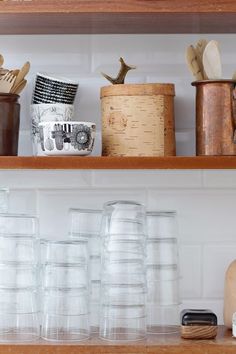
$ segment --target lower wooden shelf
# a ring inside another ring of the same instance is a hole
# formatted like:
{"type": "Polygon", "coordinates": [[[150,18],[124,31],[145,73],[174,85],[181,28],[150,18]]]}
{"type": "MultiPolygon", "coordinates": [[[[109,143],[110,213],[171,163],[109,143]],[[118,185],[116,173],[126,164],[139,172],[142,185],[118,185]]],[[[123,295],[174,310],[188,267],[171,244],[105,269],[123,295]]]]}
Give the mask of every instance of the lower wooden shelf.
{"type": "Polygon", "coordinates": [[[0,344],[0,354],[84,354],[236,354],[236,339],[232,338],[232,333],[223,326],[219,326],[219,330],[216,339],[212,340],[184,340],[180,338],[179,334],[167,335],[151,335],[144,341],[134,342],[125,343],[127,344],[102,341],[95,336],[87,341],[67,344],[65,343],[53,343],[44,341],[40,341],[36,343],[24,344],[0,344]]]}
{"type": "Polygon", "coordinates": [[[186,157],[182,156],[160,157],[103,157],[59,156],[42,157],[24,156],[0,156],[0,169],[236,169],[236,156],[202,156],[186,157]]]}

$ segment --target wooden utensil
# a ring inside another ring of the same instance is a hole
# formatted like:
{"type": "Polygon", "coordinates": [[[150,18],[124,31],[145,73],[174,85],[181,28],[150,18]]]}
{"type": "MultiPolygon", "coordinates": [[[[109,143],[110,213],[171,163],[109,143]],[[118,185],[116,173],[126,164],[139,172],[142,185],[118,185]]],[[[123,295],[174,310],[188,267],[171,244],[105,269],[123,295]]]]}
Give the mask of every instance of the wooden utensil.
{"type": "Polygon", "coordinates": [[[204,69],[208,78],[211,79],[221,79],[222,75],[222,69],[220,53],[218,45],[218,42],[217,42],[213,40],[207,44],[203,53],[203,63],[204,69]]]}
{"type": "Polygon", "coordinates": [[[203,56],[203,53],[208,42],[208,41],[204,39],[201,39],[197,41],[195,48],[196,53],[199,65],[204,79],[208,79],[207,75],[206,74],[204,69],[202,60],[203,56]]]}
{"type": "Polygon", "coordinates": [[[11,92],[16,94],[20,94],[22,90],[23,90],[27,83],[27,80],[23,79],[11,92]]]}
{"type": "Polygon", "coordinates": [[[22,81],[24,80],[24,78],[28,73],[30,69],[30,62],[27,61],[22,67],[19,72],[17,76],[14,84],[13,89],[22,81]]]}
{"type": "Polygon", "coordinates": [[[1,68],[4,62],[4,58],[0,53],[0,66],[1,68]]]}
{"type": "Polygon", "coordinates": [[[0,80],[0,93],[9,93],[15,82],[16,78],[16,77],[9,72],[3,76],[0,80]]]}
{"type": "Polygon", "coordinates": [[[186,54],[186,61],[189,69],[197,80],[203,80],[203,76],[198,61],[195,49],[192,45],[191,45],[187,47],[186,54]]]}

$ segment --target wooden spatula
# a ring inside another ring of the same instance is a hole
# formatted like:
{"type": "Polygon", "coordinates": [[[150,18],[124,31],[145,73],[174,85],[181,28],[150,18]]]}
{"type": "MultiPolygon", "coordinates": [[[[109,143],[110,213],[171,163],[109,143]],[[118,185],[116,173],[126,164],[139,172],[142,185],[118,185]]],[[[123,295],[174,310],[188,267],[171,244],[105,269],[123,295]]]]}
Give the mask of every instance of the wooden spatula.
{"type": "Polygon", "coordinates": [[[203,80],[203,76],[198,61],[195,50],[195,48],[191,45],[187,47],[186,54],[186,61],[189,69],[197,80],[203,80]]]}
{"type": "Polygon", "coordinates": [[[222,69],[220,53],[217,41],[212,40],[207,44],[203,53],[203,63],[204,69],[208,78],[211,79],[221,79],[222,75],[222,69]]]}
{"type": "Polygon", "coordinates": [[[16,75],[16,79],[14,85],[12,89],[14,90],[21,81],[25,79],[24,78],[28,73],[30,69],[30,62],[26,62],[22,67],[19,72],[17,76],[16,75]]]}
{"type": "Polygon", "coordinates": [[[200,68],[202,72],[203,76],[204,79],[208,79],[208,78],[204,70],[203,64],[202,59],[203,61],[203,53],[208,42],[208,41],[204,39],[201,39],[197,41],[195,48],[196,54],[200,68]]]}
{"type": "Polygon", "coordinates": [[[4,62],[4,58],[0,53],[0,66],[1,68],[4,62]]]}

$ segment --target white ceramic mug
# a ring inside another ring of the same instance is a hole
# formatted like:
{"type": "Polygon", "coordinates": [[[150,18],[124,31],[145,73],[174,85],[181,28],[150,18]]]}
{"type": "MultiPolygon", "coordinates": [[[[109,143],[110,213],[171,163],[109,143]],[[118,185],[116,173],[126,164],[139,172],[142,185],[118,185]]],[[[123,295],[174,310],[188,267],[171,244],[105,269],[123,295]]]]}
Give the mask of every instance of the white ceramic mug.
{"type": "Polygon", "coordinates": [[[30,108],[31,122],[31,128],[33,148],[35,155],[43,155],[43,152],[41,146],[39,134],[39,122],[56,121],[69,121],[73,120],[74,114],[74,106],[66,104],[55,103],[53,104],[32,104],[30,108]]]}

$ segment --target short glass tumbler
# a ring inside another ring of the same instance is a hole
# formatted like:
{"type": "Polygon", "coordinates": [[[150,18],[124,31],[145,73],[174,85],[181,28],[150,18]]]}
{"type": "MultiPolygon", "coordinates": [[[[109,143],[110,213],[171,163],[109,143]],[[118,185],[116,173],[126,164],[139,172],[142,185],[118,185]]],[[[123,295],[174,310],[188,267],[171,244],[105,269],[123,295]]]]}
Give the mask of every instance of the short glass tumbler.
{"type": "Polygon", "coordinates": [[[147,224],[147,234],[148,238],[176,238],[178,235],[177,225],[176,218],[176,212],[174,211],[152,211],[148,212],[147,212],[146,216],[147,224]]]}

